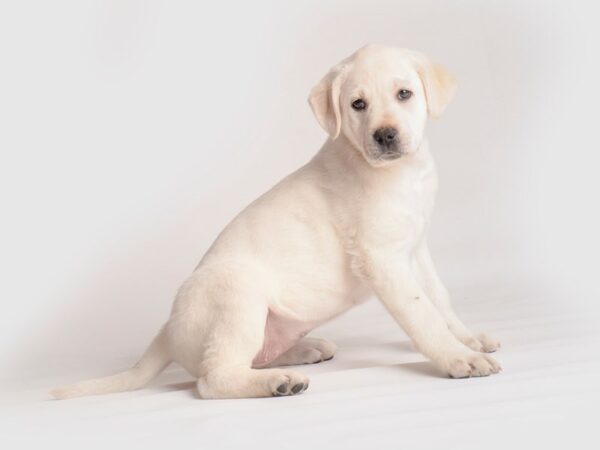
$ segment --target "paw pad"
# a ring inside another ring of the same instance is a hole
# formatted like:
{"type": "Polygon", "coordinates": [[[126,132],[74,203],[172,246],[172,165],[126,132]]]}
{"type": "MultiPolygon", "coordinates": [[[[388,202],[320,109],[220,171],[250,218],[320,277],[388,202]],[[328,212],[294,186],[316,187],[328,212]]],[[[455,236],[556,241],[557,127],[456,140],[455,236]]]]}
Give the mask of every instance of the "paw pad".
{"type": "Polygon", "coordinates": [[[277,397],[282,396],[287,396],[299,394],[303,393],[308,387],[308,383],[299,382],[295,384],[290,388],[290,383],[286,382],[278,386],[276,390],[273,392],[273,396],[277,397]]]}
{"type": "Polygon", "coordinates": [[[304,387],[304,383],[299,383],[295,385],[294,385],[291,390],[292,394],[296,394],[304,390],[305,386],[304,387]]]}
{"type": "Polygon", "coordinates": [[[274,392],[274,396],[282,396],[287,394],[289,383],[285,382],[278,386],[275,393],[274,392]]]}

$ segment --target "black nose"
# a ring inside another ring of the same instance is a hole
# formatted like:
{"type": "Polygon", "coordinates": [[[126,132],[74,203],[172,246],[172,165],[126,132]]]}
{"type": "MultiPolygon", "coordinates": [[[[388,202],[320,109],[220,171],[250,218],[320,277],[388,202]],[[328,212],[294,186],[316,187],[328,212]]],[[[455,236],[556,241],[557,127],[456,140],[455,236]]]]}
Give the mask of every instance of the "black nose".
{"type": "Polygon", "coordinates": [[[393,145],[397,142],[397,137],[398,133],[396,129],[391,127],[378,128],[374,133],[373,137],[379,146],[388,148],[393,145]]]}

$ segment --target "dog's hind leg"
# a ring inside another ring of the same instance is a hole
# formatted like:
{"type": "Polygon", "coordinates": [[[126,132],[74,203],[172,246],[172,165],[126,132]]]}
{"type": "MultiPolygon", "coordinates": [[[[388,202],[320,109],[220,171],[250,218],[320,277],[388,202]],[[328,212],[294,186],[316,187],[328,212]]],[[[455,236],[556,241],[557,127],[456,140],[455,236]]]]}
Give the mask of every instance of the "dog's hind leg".
{"type": "Polygon", "coordinates": [[[285,396],[299,394],[307,389],[309,382],[308,378],[302,374],[291,370],[275,369],[254,369],[249,365],[238,365],[230,363],[215,368],[200,378],[197,383],[197,389],[201,398],[208,399],[239,398],[246,398],[280,396],[285,396]]]}
{"type": "Polygon", "coordinates": [[[309,379],[302,374],[288,369],[257,369],[252,367],[253,360],[263,347],[268,308],[251,298],[252,293],[246,293],[241,300],[227,301],[220,303],[218,316],[213,323],[214,327],[206,346],[202,360],[199,364],[197,388],[200,398],[240,398],[282,396],[302,393],[308,387],[309,379]]]}

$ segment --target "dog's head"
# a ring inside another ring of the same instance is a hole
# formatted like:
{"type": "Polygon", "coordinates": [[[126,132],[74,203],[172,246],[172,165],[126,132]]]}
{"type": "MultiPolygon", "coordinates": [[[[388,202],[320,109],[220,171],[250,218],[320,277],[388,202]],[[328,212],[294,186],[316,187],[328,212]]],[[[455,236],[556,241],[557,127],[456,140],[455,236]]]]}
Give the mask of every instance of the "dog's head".
{"type": "Polygon", "coordinates": [[[453,96],[456,86],[453,78],[447,71],[418,52],[386,46],[367,45],[331,69],[325,77],[310,91],[309,102],[318,121],[333,140],[342,134],[359,150],[369,164],[376,167],[389,164],[407,154],[416,152],[420,145],[428,115],[435,118],[441,114],[453,96]]]}

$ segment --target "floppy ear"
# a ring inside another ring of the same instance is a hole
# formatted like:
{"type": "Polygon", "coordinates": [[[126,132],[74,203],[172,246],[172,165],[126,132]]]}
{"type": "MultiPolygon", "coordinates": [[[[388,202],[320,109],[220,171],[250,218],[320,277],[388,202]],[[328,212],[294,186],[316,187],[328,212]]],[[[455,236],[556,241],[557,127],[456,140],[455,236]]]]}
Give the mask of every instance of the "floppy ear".
{"type": "Polygon", "coordinates": [[[423,55],[417,55],[417,69],[423,85],[426,97],[429,115],[433,118],[439,117],[452,99],[456,90],[456,82],[454,77],[445,68],[438,64],[431,61],[423,55]]]}
{"type": "Polygon", "coordinates": [[[340,93],[344,70],[345,66],[341,64],[332,68],[327,74],[311,91],[308,100],[310,105],[317,120],[323,129],[329,134],[332,139],[336,139],[340,135],[341,125],[340,98],[340,93]]]}

